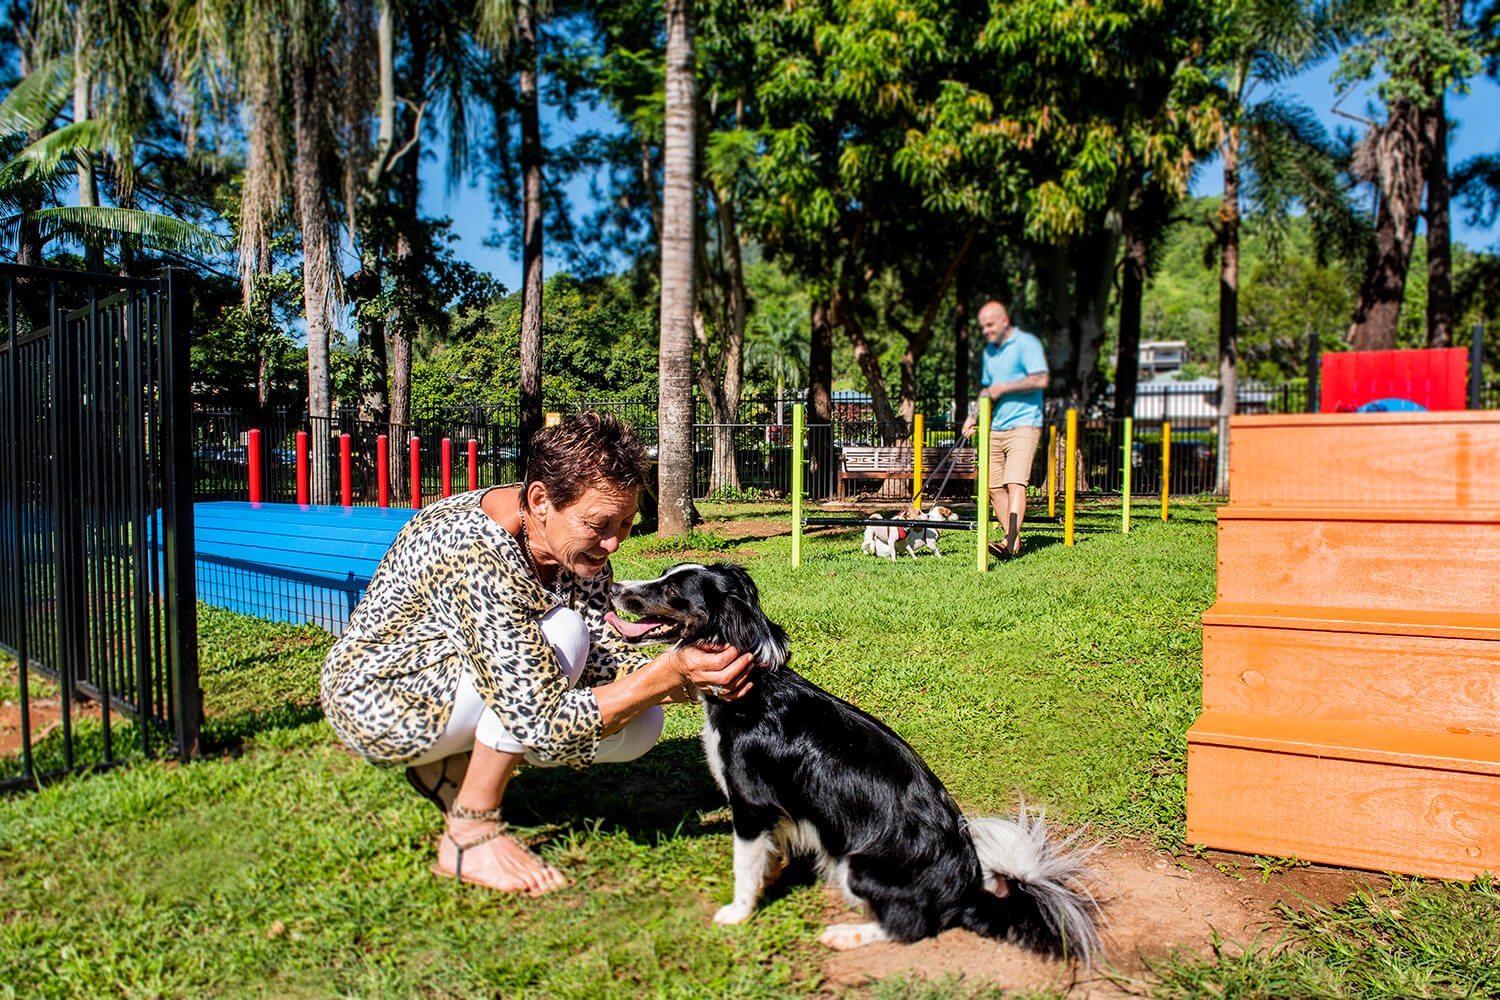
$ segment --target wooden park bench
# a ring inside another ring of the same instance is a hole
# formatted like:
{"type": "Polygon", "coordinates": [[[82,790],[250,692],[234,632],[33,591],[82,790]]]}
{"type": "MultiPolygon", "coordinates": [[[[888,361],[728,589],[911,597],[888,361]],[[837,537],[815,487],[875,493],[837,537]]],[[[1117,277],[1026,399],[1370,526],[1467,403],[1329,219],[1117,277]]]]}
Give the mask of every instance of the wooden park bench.
{"type": "MultiPolygon", "coordinates": [[[[890,446],[847,446],[842,448],[837,478],[837,495],[841,500],[847,496],[849,482],[864,480],[913,480],[914,453],[911,445],[890,446]]],[[[947,474],[950,485],[955,481],[977,481],[977,449],[970,447],[958,448],[952,458],[953,469],[950,476],[944,460],[951,449],[940,447],[923,447],[922,454],[924,485],[930,485],[934,477],[940,482],[947,474]]]]}

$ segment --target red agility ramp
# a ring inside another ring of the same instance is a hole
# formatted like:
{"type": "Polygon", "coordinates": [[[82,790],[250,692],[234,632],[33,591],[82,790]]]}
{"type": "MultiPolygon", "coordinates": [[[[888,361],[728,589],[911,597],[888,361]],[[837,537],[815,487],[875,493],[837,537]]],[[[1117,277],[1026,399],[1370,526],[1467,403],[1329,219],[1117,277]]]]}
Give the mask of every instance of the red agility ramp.
{"type": "Polygon", "coordinates": [[[1467,352],[1462,348],[1379,351],[1358,351],[1323,354],[1320,377],[1320,412],[1352,412],[1369,403],[1380,400],[1406,400],[1428,410],[1463,410],[1467,408],[1467,352]]]}

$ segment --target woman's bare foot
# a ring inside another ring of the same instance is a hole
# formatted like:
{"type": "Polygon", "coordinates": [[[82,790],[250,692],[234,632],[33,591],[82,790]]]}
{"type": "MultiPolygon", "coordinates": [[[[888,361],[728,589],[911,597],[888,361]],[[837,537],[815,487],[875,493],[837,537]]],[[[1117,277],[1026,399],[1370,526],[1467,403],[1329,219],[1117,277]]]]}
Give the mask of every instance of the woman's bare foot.
{"type": "Polygon", "coordinates": [[[437,861],[433,867],[434,873],[505,892],[518,892],[538,896],[567,886],[569,882],[557,869],[547,864],[504,832],[504,826],[490,820],[474,820],[449,817],[447,830],[439,844],[437,861]]]}

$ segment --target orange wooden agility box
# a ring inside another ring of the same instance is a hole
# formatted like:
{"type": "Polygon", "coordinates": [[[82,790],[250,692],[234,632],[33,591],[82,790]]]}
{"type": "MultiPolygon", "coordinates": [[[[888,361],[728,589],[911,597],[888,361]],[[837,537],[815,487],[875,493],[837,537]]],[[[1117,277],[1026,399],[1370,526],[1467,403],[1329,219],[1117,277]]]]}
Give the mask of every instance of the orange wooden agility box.
{"type": "Polygon", "coordinates": [[[1247,416],[1231,420],[1231,501],[1218,512],[1218,601],[1203,615],[1203,711],[1188,737],[1187,841],[1213,848],[1448,878],[1500,871],[1500,414],[1492,412],[1247,416]]]}

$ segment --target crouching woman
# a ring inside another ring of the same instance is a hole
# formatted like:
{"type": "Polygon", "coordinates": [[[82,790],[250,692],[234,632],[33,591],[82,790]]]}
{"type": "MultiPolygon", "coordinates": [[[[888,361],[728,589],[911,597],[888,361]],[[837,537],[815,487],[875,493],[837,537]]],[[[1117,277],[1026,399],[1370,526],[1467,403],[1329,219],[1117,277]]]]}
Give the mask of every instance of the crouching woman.
{"type": "Polygon", "coordinates": [[[651,659],[630,649],[608,625],[611,556],[630,533],[646,468],[643,449],[616,418],[584,412],[534,435],[523,484],[455,495],[420,511],[398,534],[322,670],[322,699],[327,718],[341,740],[374,764],[405,766],[409,782],[446,816],[434,872],[503,891],[540,894],[568,884],[561,873],[507,835],[501,809],[507,784],[519,763],[578,766],[633,760],[660,738],[663,704],[695,698],[699,687],[735,698],[750,686],[752,658],[735,650],[671,649],[651,659]]]}

